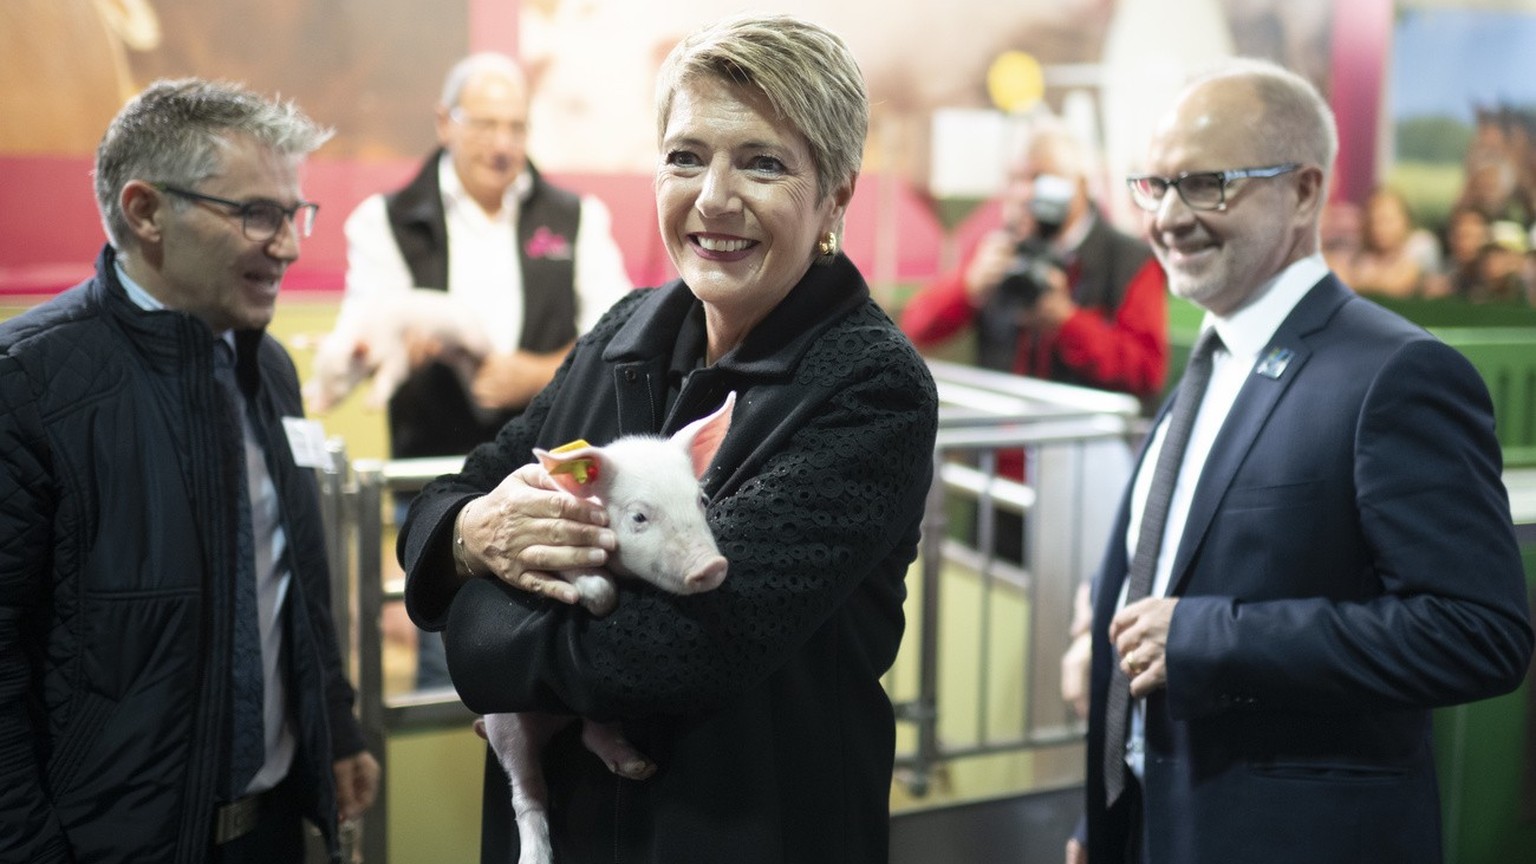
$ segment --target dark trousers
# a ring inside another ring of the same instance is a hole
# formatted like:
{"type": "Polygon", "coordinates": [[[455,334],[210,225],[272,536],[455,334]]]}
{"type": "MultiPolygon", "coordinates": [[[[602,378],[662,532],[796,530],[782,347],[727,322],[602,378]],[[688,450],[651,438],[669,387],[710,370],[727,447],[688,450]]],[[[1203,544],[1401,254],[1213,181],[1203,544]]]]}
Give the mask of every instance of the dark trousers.
{"type": "Polygon", "coordinates": [[[1148,848],[1147,821],[1145,815],[1144,798],[1142,788],[1138,780],[1128,769],[1126,778],[1125,805],[1129,807],[1129,825],[1126,860],[1127,864],[1150,864],[1148,848]]]}
{"type": "Polygon", "coordinates": [[[284,781],[262,796],[255,825],[248,833],[222,844],[214,845],[209,860],[214,864],[268,864],[272,862],[304,862],[306,854],[302,810],[300,805],[297,784],[291,775],[284,781]]]}

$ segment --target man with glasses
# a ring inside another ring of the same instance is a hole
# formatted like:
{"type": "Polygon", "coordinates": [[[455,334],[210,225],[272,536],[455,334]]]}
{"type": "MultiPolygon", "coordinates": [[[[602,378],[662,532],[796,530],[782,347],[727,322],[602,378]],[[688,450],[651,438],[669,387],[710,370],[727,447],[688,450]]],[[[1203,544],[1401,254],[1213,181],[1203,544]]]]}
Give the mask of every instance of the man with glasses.
{"type": "MultiPolygon", "coordinates": [[[[528,91],[522,71],[510,58],[490,52],[465,57],[448,72],[435,118],[439,147],[409,184],[395,193],[366,198],[347,219],[348,267],[343,317],[355,315],[414,287],[445,291],[455,300],[475,309],[495,350],[482,364],[468,391],[447,363],[424,362],[398,390],[389,405],[391,452],[397,458],[462,454],[489,439],[549,381],[571,343],[631,286],[611,231],[609,212],[598,199],[578,196],[549,184],[526,158],[528,91]]],[[[417,357],[431,361],[433,345],[418,345],[417,357]]]]}
{"type": "MultiPolygon", "coordinates": [[[[1087,859],[1096,862],[1438,862],[1442,850],[1429,709],[1502,694],[1519,685],[1531,656],[1532,636],[1488,392],[1471,364],[1431,335],[1353,293],[1328,271],[1320,254],[1320,221],[1337,144],[1333,114],[1309,82],[1268,63],[1236,61],[1189,83],[1154,132],[1144,171],[1128,182],[1172,291],[1207,310],[1185,377],[1150,434],[1095,584],[1087,787],[1087,859]]],[[[1082,861],[1083,847],[1073,840],[1067,858],[1082,861]]]]}
{"type": "Polygon", "coordinates": [[[317,826],[333,857],[339,848],[338,821],[356,818],[373,800],[380,767],[366,751],[337,651],[317,486],[294,365],[266,331],[286,268],[296,259],[318,208],[301,196],[299,173],[307,156],[330,136],[290,104],[271,101],[237,86],[187,79],[156,82],[122,109],[100,142],[94,173],[98,204],[109,239],[94,278],[0,326],[0,674],[0,861],[300,861],[307,845],[304,819],[317,826]]]}
{"type": "MultiPolygon", "coordinates": [[[[486,51],[463,58],[447,73],[435,119],[438,147],[404,189],[366,198],[346,220],[348,266],[345,298],[336,329],[344,333],[367,329],[351,324],[381,310],[413,288],[438,290],[473,310],[492,347],[467,387],[451,345],[426,334],[406,333],[412,370],[387,403],[390,457],[460,456],[490,439],[548,383],[574,341],[632,286],[611,230],[611,216],[600,200],[579,196],[548,183],[526,157],[529,89],[520,66],[504,55],[486,51]]],[[[417,688],[450,686],[440,637],[418,632],[417,688]]],[[[401,519],[409,494],[398,498],[401,519]]]]}

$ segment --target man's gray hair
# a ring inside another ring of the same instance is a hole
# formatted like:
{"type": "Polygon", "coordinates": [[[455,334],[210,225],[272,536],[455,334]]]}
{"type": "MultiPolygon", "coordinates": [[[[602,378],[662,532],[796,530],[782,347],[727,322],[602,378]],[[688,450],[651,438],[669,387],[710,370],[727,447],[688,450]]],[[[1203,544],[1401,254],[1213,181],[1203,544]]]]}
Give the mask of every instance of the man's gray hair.
{"type": "Polygon", "coordinates": [[[1252,58],[1231,58],[1223,61],[1191,78],[1189,90],[1217,79],[1237,78],[1253,87],[1263,108],[1261,116],[1250,118],[1233,118],[1233,122],[1254,123],[1257,127],[1255,139],[1264,142],[1269,151],[1264,154],[1271,162],[1300,161],[1321,166],[1325,180],[1331,175],[1338,150],[1337,124],[1331,107],[1314,85],[1306,78],[1273,62],[1252,58]]]}
{"type": "Polygon", "coordinates": [[[819,200],[857,173],[861,163],[869,119],[869,102],[864,78],[848,47],[838,36],[815,24],[787,15],[748,14],[722,20],[686,36],[669,54],[658,73],[656,96],[658,139],[664,136],[674,95],[679,88],[695,78],[708,76],[760,93],[779,116],[806,137],[816,167],[819,200]]]}
{"type": "Polygon", "coordinates": [[[1020,149],[1020,155],[1035,158],[1048,155],[1056,167],[1056,171],[1073,180],[1094,180],[1096,168],[1092,148],[1059,118],[1048,116],[1034,121],[1020,149]]]}
{"type": "Polygon", "coordinates": [[[120,206],[121,190],[131,179],[191,187],[221,171],[225,146],[235,137],[248,136],[281,156],[305,157],[330,139],[333,130],[316,125],[291,101],[272,100],[235,83],[187,78],[157,80],[126,104],[110,124],[97,149],[94,178],[96,196],[106,232],[115,248],[122,250],[134,237],[120,206]]]}
{"type": "Polygon", "coordinates": [[[480,52],[466,57],[459,61],[450,69],[445,78],[439,102],[443,108],[451,109],[457,107],[465,89],[472,80],[484,74],[495,74],[515,82],[526,96],[527,90],[526,79],[523,71],[516,61],[506,55],[494,52],[480,52]]]}

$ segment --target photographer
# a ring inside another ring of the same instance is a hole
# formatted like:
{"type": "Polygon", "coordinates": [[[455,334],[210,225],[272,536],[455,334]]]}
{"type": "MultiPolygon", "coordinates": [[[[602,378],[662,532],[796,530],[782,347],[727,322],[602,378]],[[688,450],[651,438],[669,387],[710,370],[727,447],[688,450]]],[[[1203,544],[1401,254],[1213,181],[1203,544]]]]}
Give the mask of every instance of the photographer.
{"type": "Polygon", "coordinates": [[[1162,387],[1167,365],[1165,278],[1144,243],[1115,229],[1103,219],[1088,195],[1089,157],[1082,145],[1063,128],[1052,124],[1037,129],[1011,168],[1001,201],[1003,225],[982,239],[961,270],[932,283],[913,297],[901,315],[901,327],[920,348],[930,349],[971,325],[975,326],[977,366],[1132,394],[1150,408],[1162,387]]]}
{"type": "MultiPolygon", "coordinates": [[[[974,325],[977,366],[1077,385],[1126,392],[1139,398],[1148,414],[1156,405],[1168,362],[1165,274],[1144,244],[1108,225],[1088,198],[1089,157],[1083,146],[1060,125],[1038,126],[1011,167],[1001,199],[1002,226],[983,237],[960,271],[942,278],[914,295],[900,318],[901,327],[920,349],[929,349],[974,325]]],[[[1004,561],[1019,562],[1023,558],[1022,519],[1015,513],[998,508],[993,552],[1004,561]]],[[[1095,485],[1118,491],[1124,478],[1118,473],[1123,459],[1106,456],[1095,460],[1095,485]]],[[[1003,477],[1024,478],[1024,452],[1009,448],[998,453],[997,470],[1003,477]]]]}

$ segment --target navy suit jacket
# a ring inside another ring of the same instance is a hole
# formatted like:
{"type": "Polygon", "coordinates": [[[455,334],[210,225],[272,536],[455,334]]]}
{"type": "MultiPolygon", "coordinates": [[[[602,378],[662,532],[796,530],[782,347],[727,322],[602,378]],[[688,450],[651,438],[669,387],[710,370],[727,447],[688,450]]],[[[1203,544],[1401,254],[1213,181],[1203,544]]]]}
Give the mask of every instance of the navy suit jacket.
{"type": "MultiPolygon", "coordinates": [[[[1279,373],[1249,375],[1202,471],[1173,565],[1169,594],[1179,597],[1167,643],[1168,686],[1148,699],[1144,793],[1151,862],[1437,862],[1441,856],[1438,797],[1431,750],[1430,709],[1497,695],[1517,687],[1531,658],[1532,634],[1488,391],[1470,362],[1430,334],[1353,293],[1330,274],[1313,287],[1278,329],[1269,347],[1293,352],[1279,373]]],[[[1126,800],[1106,812],[1102,776],[1105,698],[1115,654],[1106,636],[1127,570],[1128,492],[1096,584],[1088,765],[1088,841],[1094,864],[1122,861],[1129,828],[1126,800]]]]}

